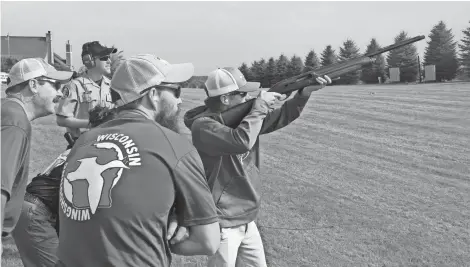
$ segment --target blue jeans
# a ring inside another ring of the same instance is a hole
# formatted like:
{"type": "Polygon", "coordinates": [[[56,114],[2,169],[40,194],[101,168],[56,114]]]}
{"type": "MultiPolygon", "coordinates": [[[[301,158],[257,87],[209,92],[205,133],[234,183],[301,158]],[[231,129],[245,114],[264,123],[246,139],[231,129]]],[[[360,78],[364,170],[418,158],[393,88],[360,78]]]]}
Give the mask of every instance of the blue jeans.
{"type": "Polygon", "coordinates": [[[50,210],[41,200],[30,194],[26,193],[20,217],[18,222],[12,234],[21,257],[24,267],[36,266],[39,267],[53,267],[57,261],[57,251],[59,243],[58,237],[55,229],[56,217],[50,210]]]}

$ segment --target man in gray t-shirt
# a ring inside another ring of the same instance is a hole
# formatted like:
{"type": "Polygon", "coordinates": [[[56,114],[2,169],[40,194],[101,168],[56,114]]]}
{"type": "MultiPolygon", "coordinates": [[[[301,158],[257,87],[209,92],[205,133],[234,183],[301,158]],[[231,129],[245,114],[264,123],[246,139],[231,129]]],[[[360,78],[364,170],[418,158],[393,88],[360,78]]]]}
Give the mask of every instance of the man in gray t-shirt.
{"type": "Polygon", "coordinates": [[[119,93],[123,104],[115,118],[81,135],[71,150],[65,163],[59,194],[59,215],[61,224],[59,238],[58,266],[171,266],[171,253],[186,255],[212,255],[217,250],[220,240],[218,218],[214,202],[205,178],[202,162],[196,150],[186,138],[172,130],[179,108],[181,89],[173,84],[188,80],[194,72],[191,64],[171,65],[162,59],[149,55],[139,55],[128,59],[119,66],[111,82],[111,87],[119,93]],[[179,243],[171,244],[167,240],[168,219],[173,206],[175,210],[179,226],[189,228],[189,236],[179,243]]]}

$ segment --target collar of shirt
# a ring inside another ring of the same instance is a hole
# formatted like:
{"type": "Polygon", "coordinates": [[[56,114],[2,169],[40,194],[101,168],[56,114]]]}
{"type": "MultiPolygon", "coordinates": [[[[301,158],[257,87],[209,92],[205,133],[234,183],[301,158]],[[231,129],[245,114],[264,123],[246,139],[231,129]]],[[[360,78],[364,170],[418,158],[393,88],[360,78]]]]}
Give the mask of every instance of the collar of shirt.
{"type": "Polygon", "coordinates": [[[27,113],[24,103],[19,99],[15,97],[7,96],[5,99],[15,102],[20,105],[26,114],[27,114],[27,113]]]}
{"type": "Polygon", "coordinates": [[[110,85],[110,81],[106,76],[102,76],[102,80],[101,85],[98,84],[94,82],[91,78],[86,75],[83,78],[83,84],[85,85],[89,84],[94,85],[94,86],[99,88],[104,84],[108,86],[110,85]]]}

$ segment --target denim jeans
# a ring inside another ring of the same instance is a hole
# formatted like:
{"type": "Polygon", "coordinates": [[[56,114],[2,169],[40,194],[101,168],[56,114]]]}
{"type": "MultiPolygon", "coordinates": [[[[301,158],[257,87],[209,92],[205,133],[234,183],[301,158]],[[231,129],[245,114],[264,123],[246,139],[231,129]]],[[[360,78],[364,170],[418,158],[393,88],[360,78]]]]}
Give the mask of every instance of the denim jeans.
{"type": "Polygon", "coordinates": [[[28,193],[26,193],[20,217],[18,222],[12,234],[21,257],[24,267],[30,267],[34,266],[41,267],[53,267],[57,261],[57,251],[59,243],[58,237],[55,229],[56,217],[41,200],[28,193]]]}
{"type": "Polygon", "coordinates": [[[254,221],[237,227],[229,228],[221,228],[221,242],[218,251],[208,259],[208,267],[265,267],[267,266],[261,237],[254,221]]]}

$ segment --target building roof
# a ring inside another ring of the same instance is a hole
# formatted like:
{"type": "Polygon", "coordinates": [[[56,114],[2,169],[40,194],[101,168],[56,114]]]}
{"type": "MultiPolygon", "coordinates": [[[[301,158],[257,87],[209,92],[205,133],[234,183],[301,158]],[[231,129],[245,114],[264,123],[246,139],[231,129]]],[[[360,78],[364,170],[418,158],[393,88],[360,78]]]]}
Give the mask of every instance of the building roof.
{"type": "Polygon", "coordinates": [[[54,55],[54,63],[59,64],[64,70],[66,69],[68,70],[72,70],[72,68],[66,64],[66,60],[64,59],[59,55],[55,53],[53,53],[54,55]]]}
{"type": "Polygon", "coordinates": [[[47,53],[47,44],[46,37],[39,37],[17,36],[9,36],[9,42],[7,36],[1,36],[1,56],[6,57],[10,56],[19,59],[27,58],[32,57],[37,57],[46,59],[47,53]]]}

